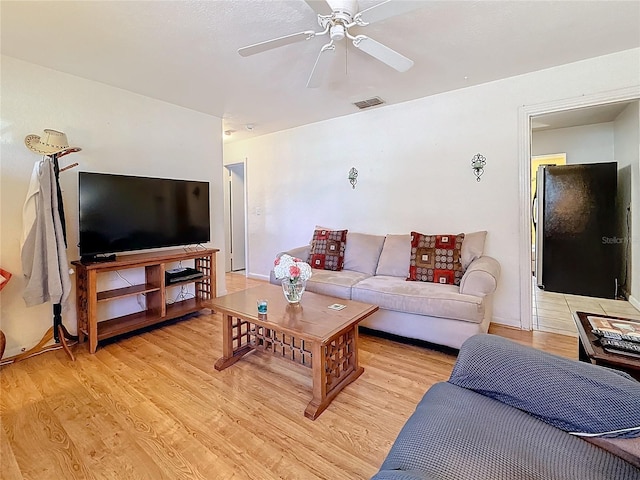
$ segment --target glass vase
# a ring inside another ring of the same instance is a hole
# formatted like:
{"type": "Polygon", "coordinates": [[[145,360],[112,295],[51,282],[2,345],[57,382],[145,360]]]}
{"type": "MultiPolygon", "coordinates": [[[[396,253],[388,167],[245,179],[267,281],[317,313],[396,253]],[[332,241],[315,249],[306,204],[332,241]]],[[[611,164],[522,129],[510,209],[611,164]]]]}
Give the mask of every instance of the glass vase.
{"type": "Polygon", "coordinates": [[[283,292],[286,299],[290,304],[295,304],[299,303],[305,290],[306,285],[306,281],[300,279],[293,281],[287,279],[283,279],[282,284],[283,292]]]}

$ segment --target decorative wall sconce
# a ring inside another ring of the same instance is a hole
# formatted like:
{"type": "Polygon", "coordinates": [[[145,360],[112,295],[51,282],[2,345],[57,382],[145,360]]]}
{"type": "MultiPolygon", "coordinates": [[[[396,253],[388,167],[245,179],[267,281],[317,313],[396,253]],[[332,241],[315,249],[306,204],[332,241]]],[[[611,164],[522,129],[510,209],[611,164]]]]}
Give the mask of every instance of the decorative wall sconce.
{"type": "Polygon", "coordinates": [[[479,182],[484,172],[484,167],[486,164],[486,158],[480,154],[476,154],[471,161],[471,165],[477,181],[479,182]]]}
{"type": "Polygon", "coordinates": [[[357,181],[358,171],[354,168],[356,167],[352,167],[349,172],[348,175],[349,182],[351,183],[353,189],[355,189],[355,188],[357,181]]]}

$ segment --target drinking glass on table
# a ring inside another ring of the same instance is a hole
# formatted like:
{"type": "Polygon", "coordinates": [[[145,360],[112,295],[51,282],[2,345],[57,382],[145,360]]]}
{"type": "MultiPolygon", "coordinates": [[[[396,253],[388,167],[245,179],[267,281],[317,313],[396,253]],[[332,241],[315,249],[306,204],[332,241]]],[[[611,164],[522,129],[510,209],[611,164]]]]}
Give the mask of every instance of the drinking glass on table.
{"type": "Polygon", "coordinates": [[[267,312],[267,305],[268,303],[266,299],[260,299],[258,300],[257,301],[257,309],[259,314],[266,314],[267,312]]]}

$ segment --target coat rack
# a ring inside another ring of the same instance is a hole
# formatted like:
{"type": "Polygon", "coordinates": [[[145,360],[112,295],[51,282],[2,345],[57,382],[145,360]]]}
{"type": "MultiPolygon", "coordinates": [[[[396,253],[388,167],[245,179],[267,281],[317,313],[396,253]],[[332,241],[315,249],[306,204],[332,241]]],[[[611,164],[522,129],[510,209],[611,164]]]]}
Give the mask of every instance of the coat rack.
{"type": "MultiPolygon", "coordinates": [[[[62,319],[62,304],[56,303],[52,306],[53,312],[53,326],[47,330],[41,340],[32,348],[8,360],[19,361],[41,352],[62,348],[72,361],[75,361],[75,357],[69,347],[78,342],[78,337],[70,334],[64,325],[62,319]],[[46,346],[53,340],[54,345],[46,346]],[[72,340],[73,344],[67,343],[67,340],[72,340]]],[[[62,169],[59,168],[59,159],[67,154],[77,152],[81,149],[71,148],[60,153],[49,155],[53,163],[56,185],[56,192],[61,220],[63,228],[63,234],[66,246],[66,228],[62,204],[62,196],[59,181],[59,173],[79,165],[74,163],[62,169]]]]}
{"type": "MultiPolygon", "coordinates": [[[[56,344],[60,344],[72,361],[75,361],[75,357],[67,345],[66,340],[67,339],[77,342],[78,337],[70,334],[62,322],[62,307],[59,302],[53,305],[53,338],[56,344]]],[[[63,156],[80,150],[78,149],[70,149],[50,156],[53,162],[59,211],[61,220],[65,245],[67,245],[66,236],[66,225],[63,208],[61,188],[59,182],[59,176],[60,172],[74,167],[79,163],[75,163],[66,167],[61,171],[58,159],[63,156]]]]}
{"type": "MultiPolygon", "coordinates": [[[[47,331],[37,345],[27,351],[13,357],[2,362],[17,361],[24,359],[36,354],[55,349],[62,348],[72,361],[76,360],[69,347],[73,344],[68,343],[67,340],[77,343],[78,337],[70,334],[63,323],[62,316],[62,305],[59,303],[54,303],[52,307],[53,313],[53,325],[47,331]],[[48,345],[53,341],[54,345],[48,345]]],[[[51,159],[54,170],[56,195],[58,200],[58,212],[60,216],[61,223],[64,242],[66,247],[67,243],[66,236],[66,226],[62,198],[62,194],[59,181],[59,173],[79,165],[77,162],[69,165],[61,169],[59,165],[59,159],[64,156],[81,150],[80,148],[68,147],[63,150],[55,153],[38,152],[43,153],[51,159]]],[[[37,152],[29,145],[36,139],[36,143],[40,141],[40,137],[30,136],[34,139],[27,137],[26,143],[29,148],[37,152]]],[[[66,142],[66,136],[60,132],[53,132],[62,135],[56,141],[62,141],[66,142]]],[[[50,132],[45,129],[45,133],[50,132]]]]}

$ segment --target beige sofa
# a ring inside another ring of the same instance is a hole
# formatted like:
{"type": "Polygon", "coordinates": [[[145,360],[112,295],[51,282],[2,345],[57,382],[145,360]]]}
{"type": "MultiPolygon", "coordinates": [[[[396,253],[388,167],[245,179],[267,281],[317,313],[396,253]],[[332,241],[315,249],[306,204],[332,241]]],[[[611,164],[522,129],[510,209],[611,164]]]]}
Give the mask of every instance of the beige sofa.
{"type": "MultiPolygon", "coordinates": [[[[411,254],[411,235],[389,235],[383,236],[348,232],[347,237],[343,271],[332,271],[313,269],[313,274],[306,287],[308,291],[378,305],[380,309],[361,323],[364,327],[408,338],[417,339],[458,349],[466,339],[476,334],[487,332],[492,315],[492,302],[501,269],[496,259],[483,255],[486,232],[475,232],[466,234],[461,249],[462,265],[465,271],[459,286],[406,280],[411,254]]],[[[311,246],[307,245],[280,254],[286,253],[304,260],[308,258],[311,246]]],[[[270,283],[281,284],[271,271],[270,283]]]]}

